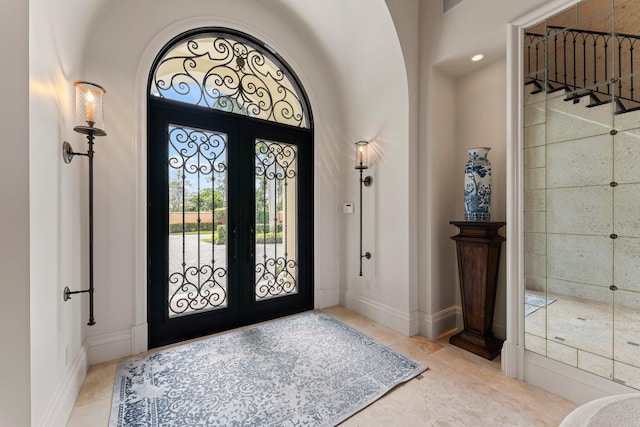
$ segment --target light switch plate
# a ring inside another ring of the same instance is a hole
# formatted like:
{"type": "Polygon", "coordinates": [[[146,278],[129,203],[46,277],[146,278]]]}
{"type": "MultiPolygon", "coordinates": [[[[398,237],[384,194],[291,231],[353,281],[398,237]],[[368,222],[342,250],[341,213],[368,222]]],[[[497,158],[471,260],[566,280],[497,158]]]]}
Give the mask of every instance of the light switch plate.
{"type": "Polygon", "coordinates": [[[347,203],[343,203],[343,213],[348,214],[353,214],[354,210],[353,202],[345,202],[347,203]]]}

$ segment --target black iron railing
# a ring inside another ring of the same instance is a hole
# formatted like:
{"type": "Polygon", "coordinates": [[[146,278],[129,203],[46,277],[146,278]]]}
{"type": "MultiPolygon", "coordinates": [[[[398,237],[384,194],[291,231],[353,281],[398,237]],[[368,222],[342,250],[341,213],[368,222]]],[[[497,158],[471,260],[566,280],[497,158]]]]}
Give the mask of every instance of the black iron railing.
{"type": "Polygon", "coordinates": [[[590,96],[589,108],[615,101],[615,112],[619,114],[640,109],[640,97],[635,92],[635,81],[640,77],[633,74],[640,72],[640,57],[634,54],[635,44],[640,44],[640,36],[636,35],[571,29],[555,26],[547,26],[546,35],[533,33],[525,33],[525,84],[534,86],[532,93],[543,92],[550,93],[563,90],[567,93],[565,100],[578,102],[581,97],[590,96]]]}

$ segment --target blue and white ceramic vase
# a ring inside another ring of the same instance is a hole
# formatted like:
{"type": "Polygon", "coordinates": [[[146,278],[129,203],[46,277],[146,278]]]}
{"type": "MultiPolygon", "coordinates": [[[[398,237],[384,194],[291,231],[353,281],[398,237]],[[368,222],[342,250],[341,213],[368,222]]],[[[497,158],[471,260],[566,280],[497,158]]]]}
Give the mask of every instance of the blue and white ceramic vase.
{"type": "Polygon", "coordinates": [[[468,150],[469,156],[465,169],[464,191],[465,213],[465,220],[470,221],[490,221],[491,189],[491,165],[487,157],[490,147],[476,147],[468,150]]]}

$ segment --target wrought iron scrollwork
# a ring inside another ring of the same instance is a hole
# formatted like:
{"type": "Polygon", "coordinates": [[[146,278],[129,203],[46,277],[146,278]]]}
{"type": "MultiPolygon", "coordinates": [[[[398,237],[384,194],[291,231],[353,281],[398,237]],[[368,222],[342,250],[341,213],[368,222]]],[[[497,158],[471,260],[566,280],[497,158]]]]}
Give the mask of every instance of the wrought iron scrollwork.
{"type": "Polygon", "coordinates": [[[263,299],[295,293],[297,289],[296,273],[297,263],[293,260],[288,260],[284,257],[272,258],[267,258],[265,255],[263,263],[256,263],[256,274],[257,278],[256,289],[256,295],[257,299],[263,299]]]}
{"type": "Polygon", "coordinates": [[[259,140],[256,146],[256,177],[263,177],[269,181],[277,180],[287,184],[286,180],[295,178],[297,174],[295,166],[297,157],[297,152],[295,146],[268,141],[259,140]]]}
{"type": "Polygon", "coordinates": [[[566,101],[575,101],[584,96],[590,96],[590,106],[602,105],[614,101],[616,114],[640,110],[640,99],[635,92],[637,73],[640,66],[640,57],[633,54],[640,35],[567,28],[548,25],[545,34],[525,33],[524,37],[525,47],[525,66],[526,84],[535,86],[532,93],[545,92],[550,93],[563,90],[567,93],[566,101]]]}
{"type": "Polygon", "coordinates": [[[223,160],[223,154],[226,150],[226,139],[225,135],[202,130],[173,126],[169,130],[169,142],[171,147],[177,154],[169,158],[169,166],[174,169],[179,170],[186,174],[210,175],[215,172],[221,173],[225,172],[227,168],[226,164],[223,160]]]}
{"type": "Polygon", "coordinates": [[[209,181],[212,191],[216,181],[215,174],[227,174],[226,154],[227,142],[226,135],[203,130],[170,125],[168,132],[169,150],[168,164],[170,173],[174,171],[174,178],[179,187],[170,191],[170,199],[180,199],[171,210],[182,214],[181,247],[180,265],[176,265],[178,260],[170,261],[169,282],[169,313],[171,317],[219,308],[227,306],[227,289],[226,282],[227,276],[226,263],[217,261],[215,255],[215,241],[211,241],[211,258],[203,262],[205,255],[201,254],[200,232],[203,228],[200,209],[201,180],[209,181]],[[189,236],[186,229],[187,189],[193,182],[197,185],[196,194],[197,202],[194,210],[197,216],[197,236],[189,236]],[[196,241],[187,243],[188,238],[196,241]]]}
{"type": "Polygon", "coordinates": [[[299,127],[309,128],[308,113],[305,108],[306,102],[302,91],[294,79],[290,77],[281,61],[265,49],[239,35],[211,32],[199,34],[175,44],[157,63],[152,75],[151,95],[197,105],[299,127]]]}
{"type": "Polygon", "coordinates": [[[257,140],[255,148],[256,158],[255,171],[258,193],[263,199],[261,205],[264,212],[257,212],[257,223],[262,226],[262,233],[257,235],[262,241],[262,261],[256,260],[255,270],[256,274],[255,295],[257,300],[261,300],[293,294],[298,291],[297,276],[297,261],[291,257],[290,250],[295,250],[289,246],[295,239],[291,239],[289,233],[296,233],[295,224],[290,224],[286,214],[290,203],[295,203],[295,198],[289,195],[289,187],[294,184],[297,177],[297,150],[295,146],[271,141],[257,140]],[[273,207],[281,205],[281,210],[285,213],[284,217],[280,217],[274,212],[267,213],[267,205],[269,201],[273,207]],[[268,243],[268,236],[272,236],[273,241],[268,243]],[[268,228],[275,231],[267,234],[268,228]],[[273,200],[268,200],[268,193],[273,200]],[[278,232],[282,226],[282,233],[278,232]]]}
{"type": "Polygon", "coordinates": [[[195,266],[191,266],[185,269],[184,272],[174,272],[169,277],[169,283],[170,289],[175,289],[169,298],[169,303],[170,313],[176,315],[198,311],[208,310],[220,307],[226,306],[227,298],[227,292],[226,287],[222,285],[222,279],[226,278],[227,270],[221,267],[214,268],[210,265],[203,265],[199,267],[195,266]]]}

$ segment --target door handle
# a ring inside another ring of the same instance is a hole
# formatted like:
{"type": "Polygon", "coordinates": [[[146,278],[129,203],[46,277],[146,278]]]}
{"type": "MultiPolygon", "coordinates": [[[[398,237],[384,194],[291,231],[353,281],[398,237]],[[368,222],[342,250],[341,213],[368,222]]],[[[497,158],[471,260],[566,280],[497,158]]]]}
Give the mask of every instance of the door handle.
{"type": "Polygon", "coordinates": [[[237,247],[238,249],[237,240],[237,231],[235,226],[234,225],[232,233],[233,235],[233,247],[234,245],[233,260],[236,261],[237,259],[237,247]]]}
{"type": "Polygon", "coordinates": [[[250,256],[252,260],[254,257],[255,237],[254,229],[250,224],[249,228],[250,236],[250,256]]]}

